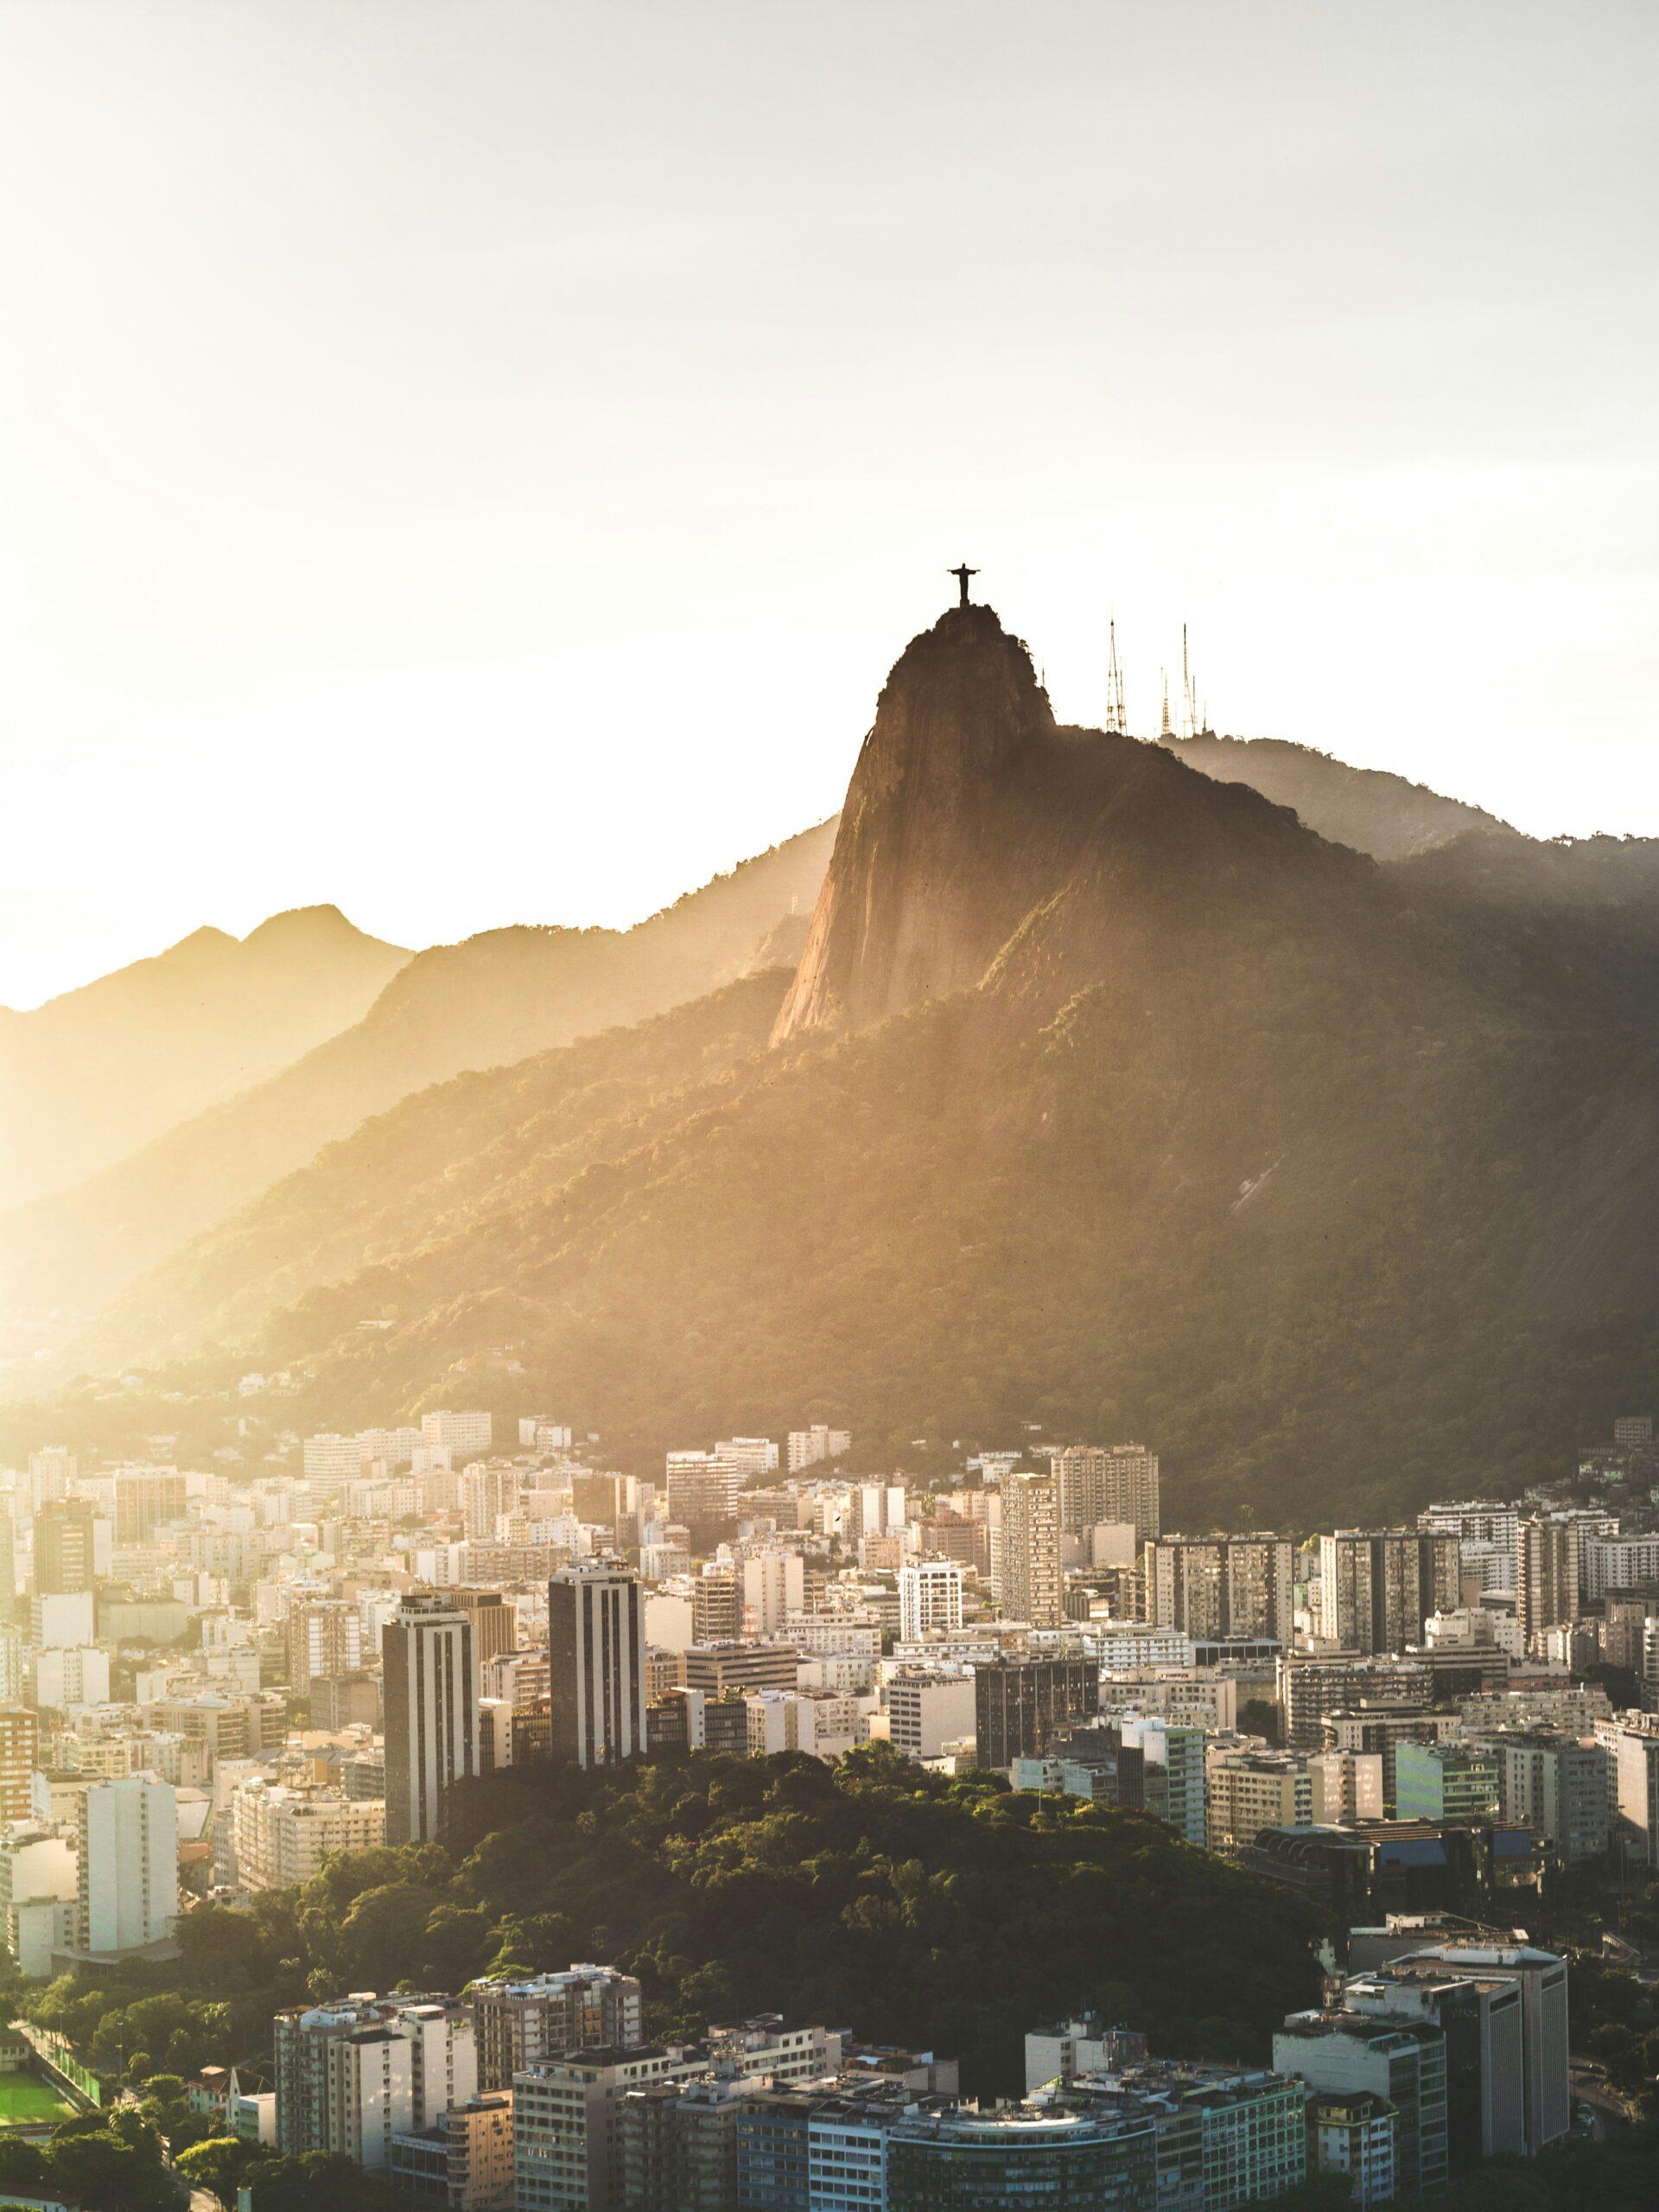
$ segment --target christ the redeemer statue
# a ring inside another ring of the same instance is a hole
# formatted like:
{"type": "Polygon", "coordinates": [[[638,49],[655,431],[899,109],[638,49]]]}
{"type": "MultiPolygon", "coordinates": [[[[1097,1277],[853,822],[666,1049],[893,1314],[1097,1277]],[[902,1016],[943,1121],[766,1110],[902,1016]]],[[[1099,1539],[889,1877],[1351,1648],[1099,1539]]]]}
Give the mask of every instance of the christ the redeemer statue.
{"type": "Polygon", "coordinates": [[[978,573],[976,569],[963,564],[947,571],[957,578],[960,589],[960,606],[964,607],[969,606],[969,579],[978,573]]]}

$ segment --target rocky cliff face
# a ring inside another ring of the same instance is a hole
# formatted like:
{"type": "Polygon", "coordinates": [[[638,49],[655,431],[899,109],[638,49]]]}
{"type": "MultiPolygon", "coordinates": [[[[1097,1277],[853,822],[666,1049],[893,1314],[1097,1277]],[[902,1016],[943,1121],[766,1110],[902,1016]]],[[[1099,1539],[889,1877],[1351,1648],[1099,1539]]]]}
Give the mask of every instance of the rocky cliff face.
{"type": "Polygon", "coordinates": [[[1136,956],[1150,929],[1160,934],[1166,958],[1179,959],[1186,938],[1238,906],[1281,905],[1313,883],[1318,899],[1367,899],[1374,871],[1370,861],[1311,837],[1290,813],[1248,787],[1192,772],[1168,750],[1127,737],[1057,725],[1023,643],[1007,634],[990,607],[954,608],[907,647],[891,673],[857,763],[796,981],[779,1017],[773,1044],[821,1028],[857,1029],[961,989],[982,986],[1028,1015],[1050,1012],[1136,956]]]}
{"type": "Polygon", "coordinates": [[[1031,831],[1032,799],[1043,785],[1045,760],[1058,739],[1054,720],[1024,645],[1007,633],[988,607],[955,607],[911,643],[891,672],[852,778],[829,872],[818,899],[796,982],[778,1020],[778,1041],[820,1027],[860,1026],[977,982],[1030,900],[1008,862],[1031,831]]]}

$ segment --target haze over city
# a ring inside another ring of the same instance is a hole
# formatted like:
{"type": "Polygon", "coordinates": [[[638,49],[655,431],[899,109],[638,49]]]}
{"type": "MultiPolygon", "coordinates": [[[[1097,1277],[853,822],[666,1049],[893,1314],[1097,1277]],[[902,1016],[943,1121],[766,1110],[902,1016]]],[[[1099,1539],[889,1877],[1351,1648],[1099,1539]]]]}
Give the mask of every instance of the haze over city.
{"type": "Polygon", "coordinates": [[[1537,836],[1659,830],[1655,495],[1652,88],[1659,25],[1649,8],[993,5],[332,7],[58,2],[0,10],[0,248],[12,312],[0,373],[0,745],[10,819],[0,1001],[24,1007],[211,923],[240,934],[283,907],[333,900],[368,931],[414,946],[513,921],[626,923],[835,810],[894,646],[944,605],[956,561],[1033,649],[1062,718],[1103,719],[1106,618],[1116,614],[1133,728],[1149,735],[1188,620],[1202,700],[1218,730],[1292,738],[1478,803],[1537,836]]]}

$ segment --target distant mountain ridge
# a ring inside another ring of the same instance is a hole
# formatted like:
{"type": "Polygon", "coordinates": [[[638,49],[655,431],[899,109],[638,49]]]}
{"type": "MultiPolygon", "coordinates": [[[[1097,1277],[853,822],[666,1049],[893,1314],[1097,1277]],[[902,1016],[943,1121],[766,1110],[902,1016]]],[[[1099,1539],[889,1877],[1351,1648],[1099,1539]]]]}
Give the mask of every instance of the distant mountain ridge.
{"type": "Polygon", "coordinates": [[[0,1220],[0,1327],[13,1357],[58,1348],[77,1322],[118,1295],[133,1277],[409,1094],[467,1070],[501,1066],[579,1037],[640,1020],[707,993],[766,956],[762,942],[814,903],[835,832],[833,819],[750,860],[627,931],[522,927],[497,931],[415,955],[348,1028],[340,1029],[253,1087],[180,1124],[84,1185],[0,1220]]]}
{"type": "Polygon", "coordinates": [[[1252,788],[1201,774],[1170,748],[1054,726],[1024,648],[980,608],[953,612],[900,657],[859,760],[799,968],[763,1050],[775,975],[550,1060],[435,1090],[365,1128],[137,1285],[94,1341],[99,1363],[182,1357],[181,1383],[279,1363],[303,1377],[296,1421],[388,1418],[464,1388],[476,1402],[553,1404],[644,1466],[668,1443],[832,1415],[898,1459],[923,1437],[1149,1434],[1165,1452],[1172,1510],[1203,1526],[1257,1512],[1295,1523],[1402,1510],[1449,1480],[1522,1487],[1643,1390],[1659,1358],[1659,1001],[1643,988],[1659,902],[1646,849],[1540,848],[1509,831],[1479,831],[1389,865],[1326,840],[1252,788]]]}
{"type": "Polygon", "coordinates": [[[295,910],[272,917],[241,940],[213,928],[200,929],[161,954],[136,963],[25,1013],[0,1009],[0,1208],[79,1184],[184,1119],[264,1078],[362,1015],[410,954],[358,931],[334,906],[295,910]]]}
{"type": "Polygon", "coordinates": [[[1290,807],[1305,824],[1323,837],[1384,861],[1402,860],[1434,849],[1471,830],[1491,831],[1518,838],[1520,834],[1481,808],[1448,798],[1386,770],[1358,768],[1310,747],[1268,738],[1243,739],[1206,732],[1187,738],[1170,737],[1160,741],[1187,765],[1219,781],[1244,783],[1276,804],[1290,807]]]}

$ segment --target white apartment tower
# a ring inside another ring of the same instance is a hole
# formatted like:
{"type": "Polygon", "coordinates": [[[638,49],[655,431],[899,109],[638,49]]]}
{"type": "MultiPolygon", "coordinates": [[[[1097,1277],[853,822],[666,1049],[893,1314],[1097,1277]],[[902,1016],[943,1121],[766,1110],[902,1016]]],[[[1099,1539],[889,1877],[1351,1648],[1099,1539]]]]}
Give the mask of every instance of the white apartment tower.
{"type": "Polygon", "coordinates": [[[641,1595],[637,1575],[614,1561],[594,1561],[569,1567],[552,1576],[549,1585],[549,1648],[551,1748],[554,1753],[584,1766],[613,1764],[643,1753],[645,1744],[645,1653],[641,1595]]]}
{"type": "Polygon", "coordinates": [[[382,1631],[386,1787],[385,1839],[389,1846],[430,1840],[437,1834],[445,1795],[454,1782],[480,1770],[474,1624],[471,1615],[435,1595],[408,1595],[382,1631]]]}
{"type": "Polygon", "coordinates": [[[912,1643],[935,1630],[955,1632],[963,1625],[963,1567],[954,1560],[931,1558],[902,1567],[899,1573],[899,1641],[912,1643]]]}
{"type": "Polygon", "coordinates": [[[81,1796],[79,1811],[77,1938],[81,1949],[101,1953],[132,1952],[166,1940],[172,1934],[178,1910],[177,1859],[178,1830],[175,1792],[170,1784],[143,1777],[130,1777],[97,1784],[81,1796]]]}

